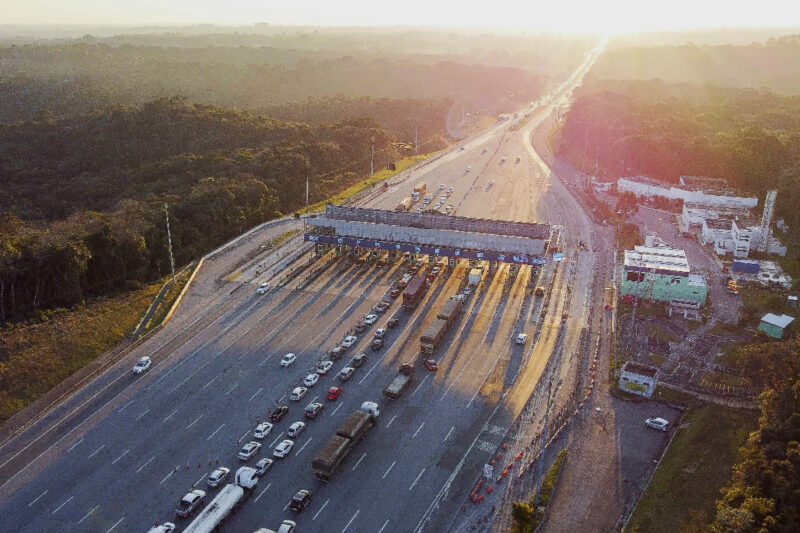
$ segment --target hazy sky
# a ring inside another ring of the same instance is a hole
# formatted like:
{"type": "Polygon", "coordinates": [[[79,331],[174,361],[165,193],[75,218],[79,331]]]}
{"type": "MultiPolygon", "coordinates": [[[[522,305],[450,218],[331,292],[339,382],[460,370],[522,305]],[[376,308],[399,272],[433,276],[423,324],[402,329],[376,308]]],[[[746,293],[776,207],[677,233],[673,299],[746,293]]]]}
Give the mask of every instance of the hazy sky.
{"type": "Polygon", "coordinates": [[[690,28],[747,26],[792,26],[800,24],[800,1],[796,0],[516,0],[279,0],[0,0],[0,24],[181,24],[212,23],[225,25],[267,22],[272,24],[357,25],[495,26],[541,30],[607,33],[690,28]]]}

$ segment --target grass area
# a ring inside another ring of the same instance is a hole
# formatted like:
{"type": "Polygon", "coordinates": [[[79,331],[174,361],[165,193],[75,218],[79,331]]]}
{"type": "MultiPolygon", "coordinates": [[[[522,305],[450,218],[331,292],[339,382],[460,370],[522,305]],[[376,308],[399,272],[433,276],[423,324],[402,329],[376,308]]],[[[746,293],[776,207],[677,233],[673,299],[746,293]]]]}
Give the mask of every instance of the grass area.
{"type": "Polygon", "coordinates": [[[548,505],[566,455],[566,449],[562,449],[556,457],[552,465],[544,477],[541,484],[540,490],[539,507],[535,510],[536,498],[536,493],[528,503],[519,502],[513,501],[512,518],[512,526],[509,531],[512,533],[532,533],[544,516],[544,509],[548,505]]]}
{"type": "Polygon", "coordinates": [[[672,334],[657,326],[652,324],[648,324],[646,330],[646,334],[651,337],[655,337],[655,338],[669,342],[680,342],[680,340],[672,334]]]}
{"type": "Polygon", "coordinates": [[[729,343],[723,346],[721,350],[721,354],[717,358],[718,362],[731,367],[737,367],[738,363],[736,359],[736,352],[741,348],[749,343],[745,341],[738,341],[729,343]]]}
{"type": "MultiPolygon", "coordinates": [[[[326,203],[340,204],[351,197],[370,187],[370,179],[367,177],[328,199],[310,205],[309,212],[316,212],[324,210],[326,203]]],[[[374,173],[374,178],[372,183],[376,185],[382,181],[386,180],[409,167],[432,156],[438,152],[436,152],[404,158],[395,163],[396,170],[391,170],[383,169],[374,173]]]]}
{"type": "Polygon", "coordinates": [[[699,407],[706,404],[689,394],[659,386],[658,385],[652,398],[681,405],[691,408],[699,407]]]}
{"type": "Polygon", "coordinates": [[[142,334],[158,326],[162,322],[188,281],[196,267],[196,263],[191,267],[183,271],[180,275],[176,276],[176,282],[170,286],[156,310],[144,328],[142,334]]]}
{"type": "Polygon", "coordinates": [[[650,362],[655,366],[660,368],[664,363],[666,359],[662,356],[654,353],[653,352],[649,352],[647,357],[650,362]]]}
{"type": "Polygon", "coordinates": [[[301,231],[300,229],[293,229],[283,233],[271,241],[271,247],[276,248],[284,242],[301,231]]]}
{"type": "Polygon", "coordinates": [[[705,372],[702,377],[701,385],[706,386],[713,384],[725,385],[735,387],[742,387],[747,385],[747,380],[740,376],[733,374],[722,372],[705,372]]]}
{"type": "Polygon", "coordinates": [[[786,295],[780,293],[757,285],[750,284],[739,289],[741,299],[744,304],[740,326],[751,327],[756,327],[760,320],[761,316],[769,312],[777,314],[789,314],[795,317],[795,311],[789,308],[786,295]]]}
{"type": "Polygon", "coordinates": [[[118,343],[134,329],[167,278],[148,285],[135,291],[95,300],[77,309],[48,313],[46,319],[40,322],[15,324],[0,331],[0,357],[4,355],[8,358],[0,362],[0,424],[66,378],[118,343]]]}
{"type": "Polygon", "coordinates": [[[687,410],[680,428],[664,458],[632,515],[627,531],[641,533],[653,532],[666,533],[683,531],[688,524],[707,525],[714,516],[716,500],[722,487],[728,482],[741,445],[757,426],[757,417],[755,413],[732,410],[713,405],[707,405],[687,410]]]}

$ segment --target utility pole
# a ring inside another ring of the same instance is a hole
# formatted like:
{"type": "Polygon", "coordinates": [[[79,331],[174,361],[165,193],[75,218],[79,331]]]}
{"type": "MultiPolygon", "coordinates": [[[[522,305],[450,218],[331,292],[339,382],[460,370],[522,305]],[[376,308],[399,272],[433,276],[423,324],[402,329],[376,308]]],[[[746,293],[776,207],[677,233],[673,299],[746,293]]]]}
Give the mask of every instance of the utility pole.
{"type": "Polygon", "coordinates": [[[374,165],[374,137],[372,138],[371,151],[371,164],[370,183],[370,187],[374,186],[373,185],[374,165]]]}
{"type": "Polygon", "coordinates": [[[585,139],[585,143],[582,161],[582,162],[585,169],[586,161],[586,156],[588,148],[589,129],[588,125],[586,128],[585,139]]]}
{"type": "Polygon", "coordinates": [[[417,156],[418,154],[418,129],[416,124],[415,126],[415,137],[414,146],[415,150],[414,151],[414,155],[417,156]]]}
{"type": "Polygon", "coordinates": [[[173,252],[171,240],[171,235],[169,222],[168,207],[167,202],[164,203],[166,222],[166,226],[167,230],[169,251],[171,267],[172,279],[174,285],[175,282],[175,270],[173,252]]]}

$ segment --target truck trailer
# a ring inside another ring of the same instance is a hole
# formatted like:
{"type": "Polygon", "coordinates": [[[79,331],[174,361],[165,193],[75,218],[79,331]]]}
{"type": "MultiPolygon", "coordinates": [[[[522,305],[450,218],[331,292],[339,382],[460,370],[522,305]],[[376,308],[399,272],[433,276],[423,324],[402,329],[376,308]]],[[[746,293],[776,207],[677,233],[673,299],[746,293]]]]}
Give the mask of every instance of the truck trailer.
{"type": "Polygon", "coordinates": [[[355,411],[322,448],[312,462],[312,471],[317,478],[328,482],[339,465],[347,456],[351,450],[366,434],[374,425],[376,417],[372,414],[362,411],[355,411]]]}
{"type": "Polygon", "coordinates": [[[387,398],[396,399],[400,397],[404,391],[413,380],[414,368],[410,363],[403,363],[400,367],[398,373],[382,392],[387,398]]]}
{"type": "Polygon", "coordinates": [[[258,479],[255,469],[248,467],[240,467],[237,471],[235,477],[235,483],[226,485],[209,504],[184,531],[184,533],[211,533],[217,530],[226,519],[238,510],[258,483],[258,479]]]}
{"type": "Polygon", "coordinates": [[[468,281],[468,285],[473,286],[477,286],[480,282],[483,273],[482,269],[478,268],[474,268],[469,272],[468,281]]]}
{"type": "Polygon", "coordinates": [[[412,205],[412,197],[408,196],[409,197],[406,197],[396,206],[395,211],[409,211],[412,205]]]}
{"type": "Polygon", "coordinates": [[[426,191],[426,184],[423,180],[414,187],[412,194],[412,198],[413,202],[417,202],[422,198],[426,191]]]}
{"type": "Polygon", "coordinates": [[[463,304],[463,295],[456,295],[447,300],[437,314],[437,317],[423,333],[420,338],[420,347],[423,353],[433,354],[436,346],[446,333],[452,323],[457,317],[463,304]]]}
{"type": "Polygon", "coordinates": [[[402,304],[405,310],[411,310],[415,308],[422,295],[427,287],[427,281],[425,277],[420,275],[411,280],[403,292],[403,300],[402,304]]]}

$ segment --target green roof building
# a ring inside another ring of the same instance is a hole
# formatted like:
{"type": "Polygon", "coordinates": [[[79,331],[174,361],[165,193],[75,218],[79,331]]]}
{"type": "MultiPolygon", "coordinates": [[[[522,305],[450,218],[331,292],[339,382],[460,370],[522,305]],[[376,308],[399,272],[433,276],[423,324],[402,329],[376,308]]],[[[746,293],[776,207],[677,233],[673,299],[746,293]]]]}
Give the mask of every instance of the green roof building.
{"type": "Polygon", "coordinates": [[[624,265],[621,282],[621,299],[630,301],[638,299],[655,301],[668,303],[673,300],[698,303],[701,307],[705,303],[708,291],[707,284],[701,275],[691,273],[688,261],[684,250],[665,247],[635,246],[634,250],[625,251],[624,265]]]}
{"type": "Polygon", "coordinates": [[[762,316],[758,329],[764,332],[771,337],[777,339],[783,339],[787,329],[795,319],[793,317],[786,315],[777,315],[770,313],[762,316]]]}

